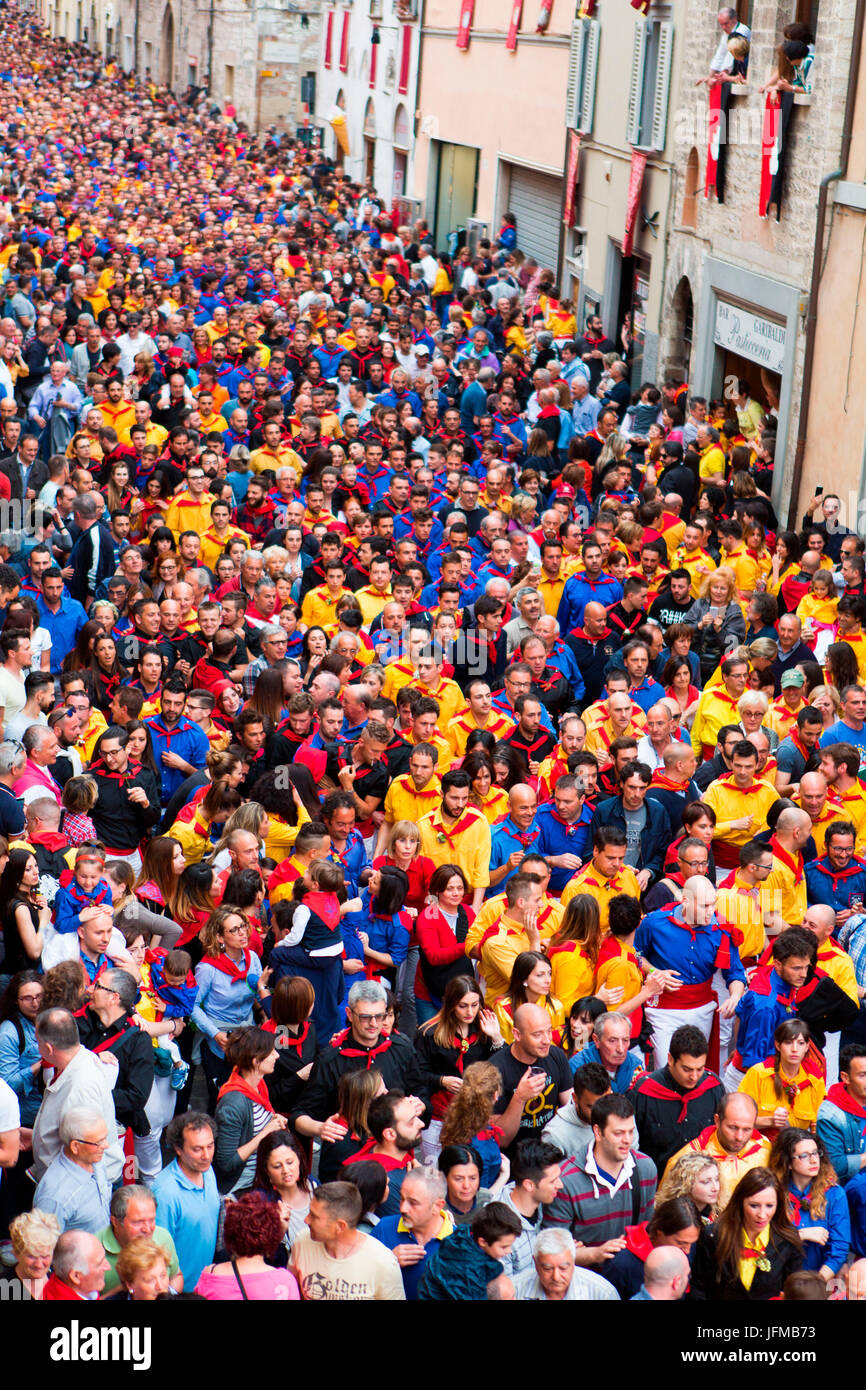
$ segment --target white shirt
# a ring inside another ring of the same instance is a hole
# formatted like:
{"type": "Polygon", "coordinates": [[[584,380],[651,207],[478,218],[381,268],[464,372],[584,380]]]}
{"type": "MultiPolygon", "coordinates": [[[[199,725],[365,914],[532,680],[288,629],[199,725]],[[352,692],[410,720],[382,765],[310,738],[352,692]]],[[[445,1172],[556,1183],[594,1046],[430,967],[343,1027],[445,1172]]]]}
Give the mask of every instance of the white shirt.
{"type": "Polygon", "coordinates": [[[19,714],[26,701],[24,682],[4,666],[0,666],[0,707],[4,709],[5,718],[10,719],[19,714]]]}
{"type": "Polygon", "coordinates": [[[109,1136],[114,1138],[104,1157],[106,1179],[113,1184],[123,1171],[123,1156],[117,1136],[117,1126],[112,1091],[118,1076],[116,1061],[112,1056],[113,1065],[105,1063],[82,1046],[62,1073],[47,1086],[33,1129],[34,1170],[38,1181],[61,1148],[59,1126],[62,1116],[72,1107],[95,1109],[105,1120],[109,1136]]]}
{"type": "Polygon", "coordinates": [[[710,65],[711,71],[716,72],[729,72],[733,69],[734,59],[727,47],[728,40],[735,35],[741,36],[750,41],[751,37],[751,29],[739,21],[729,34],[722,33],[717,48],[710,65]]]}

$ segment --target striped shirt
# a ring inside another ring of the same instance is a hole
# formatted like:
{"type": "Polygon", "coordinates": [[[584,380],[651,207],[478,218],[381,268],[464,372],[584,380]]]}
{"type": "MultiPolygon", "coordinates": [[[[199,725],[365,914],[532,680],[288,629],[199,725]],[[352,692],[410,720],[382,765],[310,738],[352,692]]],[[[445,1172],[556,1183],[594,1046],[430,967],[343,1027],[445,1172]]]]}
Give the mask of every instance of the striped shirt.
{"type": "Polygon", "coordinates": [[[647,1220],[652,1212],[657,1182],[656,1167],[652,1159],[639,1152],[632,1152],[623,1164],[613,1186],[595,1162],[593,1142],[564,1162],[561,1169],[562,1189],[551,1204],[544,1208],[543,1223],[545,1227],[556,1226],[568,1228],[575,1239],[589,1246],[598,1246],[623,1235],[626,1227],[647,1220]],[[633,1192],[636,1184],[639,1189],[636,1216],[633,1192]]]}

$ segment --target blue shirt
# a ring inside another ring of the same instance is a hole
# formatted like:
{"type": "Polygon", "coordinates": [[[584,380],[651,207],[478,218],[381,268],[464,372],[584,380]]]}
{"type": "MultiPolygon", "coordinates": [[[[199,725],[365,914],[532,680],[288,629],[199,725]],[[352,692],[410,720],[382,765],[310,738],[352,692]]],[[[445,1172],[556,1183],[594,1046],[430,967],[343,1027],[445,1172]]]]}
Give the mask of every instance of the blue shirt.
{"type": "Polygon", "coordinates": [[[866,769],[866,725],[859,731],[853,728],[843,720],[838,720],[821,735],[819,742],[819,747],[826,747],[835,743],[844,742],[852,744],[857,748],[860,756],[860,771],[861,775],[866,769]]]}
{"type": "Polygon", "coordinates": [[[41,1074],[32,1072],[33,1064],[41,1060],[36,1038],[35,1025],[23,1016],[19,1019],[25,1046],[20,1050],[19,1034],[14,1023],[10,1018],[0,1023],[0,1077],[14,1092],[19,1102],[21,1123],[26,1126],[32,1126],[41,1105],[41,1096],[37,1086],[37,1077],[41,1074]]]}
{"type": "Polygon", "coordinates": [[[156,1177],[151,1188],[157,1204],[157,1224],[168,1230],[174,1241],[185,1288],[193,1292],[204,1267],[214,1259],[221,1203],[212,1167],[202,1175],[203,1181],[200,1187],[186,1177],[175,1159],[156,1177]]]}
{"type": "MultiPolygon", "coordinates": [[[[545,803],[538,810],[534,823],[540,831],[540,839],[533,849],[546,857],[572,853],[585,862],[592,855],[592,842],[589,828],[593,813],[585,804],[576,822],[568,824],[559,819],[554,803],[545,803]]],[[[577,870],[560,867],[551,867],[550,891],[559,894],[577,870]]]]}
{"type": "Polygon", "coordinates": [[[608,607],[618,602],[623,596],[623,588],[615,578],[603,572],[593,580],[584,572],[578,571],[568,579],[562,594],[557,613],[561,634],[566,635],[574,628],[582,625],[584,612],[587,603],[593,601],[608,607]]]}
{"type": "Polygon", "coordinates": [[[250,968],[245,980],[237,980],[203,960],[195,968],[195,977],[198,993],[191,1017],[199,1031],[205,1034],[209,1048],[218,1056],[223,1057],[222,1050],[214,1039],[217,1032],[227,1032],[236,1027],[250,1025],[253,1021],[253,1001],[256,996],[258,980],[262,972],[261,962],[255,953],[251,952],[250,968]]]}
{"type": "MultiPolygon", "coordinates": [[[[491,840],[490,868],[491,872],[504,866],[512,853],[517,852],[522,854],[539,852],[540,831],[535,819],[525,832],[519,830],[509,816],[501,823],[491,828],[491,840]]],[[[504,886],[512,875],[517,872],[517,868],[509,870],[496,885],[492,885],[486,890],[485,897],[491,897],[504,891],[504,886]]]]}
{"type": "Polygon", "coordinates": [[[826,1264],[835,1275],[846,1260],[852,1233],[849,1212],[852,1183],[847,1190],[839,1185],[830,1186],[825,1193],[825,1213],[821,1216],[812,1216],[809,1211],[808,1200],[811,1184],[801,1193],[790,1182],[786,1188],[795,1211],[793,1223],[802,1239],[804,1230],[823,1226],[829,1233],[827,1242],[823,1245],[803,1239],[804,1269],[817,1271],[826,1264]]]}
{"type": "Polygon", "coordinates": [[[145,719],[151,735],[155,761],[160,773],[161,785],[161,802],[166,805],[190,773],[180,768],[170,767],[162,763],[162,753],[169,751],[175,753],[194,768],[203,767],[210,748],[210,741],[200,728],[183,715],[171,729],[166,727],[160,714],[145,719]]]}
{"type": "Polygon", "coordinates": [[[111,1190],[101,1161],[95,1164],[91,1172],[72,1160],[61,1150],[48,1166],[38,1184],[34,1196],[34,1204],[39,1210],[56,1214],[63,1230],[82,1230],[97,1234],[109,1223],[111,1190]]]}
{"type": "Polygon", "coordinates": [[[737,1038],[737,1053],[740,1059],[736,1064],[740,1070],[745,1071],[773,1055],[774,1047],[773,1039],[776,1027],[796,1014],[795,991],[783,981],[774,968],[762,968],[755,972],[752,988],[748,989],[737,1004],[736,1014],[740,1021],[737,1038]]]}
{"type": "MultiPolygon", "coordinates": [[[[407,1301],[414,1301],[418,1299],[418,1288],[426,1267],[428,1254],[435,1250],[437,1240],[443,1239],[454,1230],[451,1220],[443,1216],[441,1236],[434,1236],[424,1247],[424,1256],[413,1264],[400,1267],[407,1301]]],[[[416,1245],[415,1235],[410,1231],[402,1228],[402,1217],[395,1215],[383,1217],[372,1231],[371,1236],[393,1251],[399,1245],[416,1245]]]]}
{"type": "Polygon", "coordinates": [[[62,660],[73,650],[78,635],[87,621],[87,614],[80,602],[65,595],[61,596],[60,607],[55,614],[45,603],[44,596],[40,595],[37,600],[40,617],[40,625],[46,629],[51,636],[51,670],[56,673],[60,671],[62,660]]]}
{"type": "Polygon", "coordinates": [[[823,904],[833,907],[834,911],[846,911],[853,906],[855,911],[861,912],[866,904],[866,862],[854,854],[845,870],[836,872],[830,864],[828,856],[824,855],[806,864],[804,870],[809,904],[823,904]],[[859,906],[851,901],[858,896],[860,900],[859,906]]]}
{"type": "Polygon", "coordinates": [[[645,714],[651,707],[665,696],[664,688],[658,683],[645,676],[640,684],[630,689],[629,694],[634,703],[638,704],[645,714]]]}
{"type": "MultiPolygon", "coordinates": [[[[612,1092],[623,1095],[630,1089],[635,1077],[645,1071],[642,1063],[629,1052],[610,1081],[612,1092]]],[[[586,1064],[593,1063],[600,1065],[606,1070],[595,1042],[590,1042],[578,1053],[569,1059],[569,1065],[573,1073],[586,1064]]]]}
{"type": "Polygon", "coordinates": [[[685,925],[680,905],[660,909],[645,916],[635,936],[634,949],[636,953],[644,955],[656,969],[674,969],[679,973],[683,986],[710,983],[716,967],[716,958],[721,947],[729,942],[730,966],[722,966],[722,974],[728,986],[737,981],[747,983],[736,945],[726,935],[715,917],[708,925],[691,927],[685,925]]]}
{"type": "Polygon", "coordinates": [[[343,868],[346,889],[349,897],[356,897],[359,893],[359,877],[369,863],[363,839],[359,831],[355,828],[351,832],[341,853],[333,845],[328,857],[335,863],[339,863],[343,868]]]}

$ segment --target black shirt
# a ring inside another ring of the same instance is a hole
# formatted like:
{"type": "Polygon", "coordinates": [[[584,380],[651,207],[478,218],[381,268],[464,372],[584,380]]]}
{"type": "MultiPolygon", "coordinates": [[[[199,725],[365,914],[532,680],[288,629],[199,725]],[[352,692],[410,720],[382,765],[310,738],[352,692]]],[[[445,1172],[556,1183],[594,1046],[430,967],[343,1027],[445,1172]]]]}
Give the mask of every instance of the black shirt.
{"type": "MultiPolygon", "coordinates": [[[[538,1058],[531,1066],[543,1068],[550,1080],[541,1094],[525,1102],[520,1125],[508,1152],[522,1139],[538,1137],[560,1107],[560,1094],[573,1090],[573,1078],[565,1053],[554,1044],[546,1057],[538,1058]]],[[[502,1115],[507,1109],[518,1085],[526,1073],[528,1065],[514,1058],[512,1048],[501,1048],[490,1059],[502,1076],[502,1092],[494,1108],[494,1113],[502,1115]]]]}

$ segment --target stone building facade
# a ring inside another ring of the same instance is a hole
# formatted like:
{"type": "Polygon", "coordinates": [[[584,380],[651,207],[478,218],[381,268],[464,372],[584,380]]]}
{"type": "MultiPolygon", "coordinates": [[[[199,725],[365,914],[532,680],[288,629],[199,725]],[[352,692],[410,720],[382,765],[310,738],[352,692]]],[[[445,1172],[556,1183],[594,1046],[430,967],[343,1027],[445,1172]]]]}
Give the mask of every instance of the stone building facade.
{"type": "Polygon", "coordinates": [[[293,133],[313,111],[319,51],[320,0],[163,0],[43,0],[45,19],[53,33],[71,40],[82,39],[114,59],[125,69],[181,92],[191,85],[208,87],[219,106],[234,105],[238,118],[256,129],[273,125],[293,133]]]}
{"type": "MultiPolygon", "coordinates": [[[[791,497],[800,405],[818,195],[821,179],[838,166],[854,29],[855,0],[821,0],[820,7],[762,0],[743,5],[739,16],[753,30],[747,85],[730,103],[725,202],[704,196],[708,136],[707,87],[694,84],[708,69],[720,35],[713,0],[689,0],[689,39],[671,109],[675,138],[673,209],[661,309],[660,371],[687,378],[694,392],[711,398],[729,395],[732,378],[746,377],[757,400],[778,408],[779,424],[773,499],[784,525],[795,499],[791,497]],[[812,24],[815,40],[812,94],[796,97],[788,130],[787,169],[779,218],[759,216],[764,98],[758,90],[775,66],[775,51],[785,25],[795,18],[812,24]]],[[[854,267],[849,292],[857,286],[854,267]]]]}

